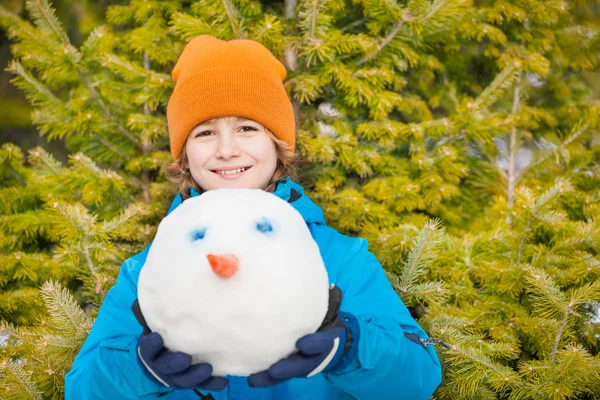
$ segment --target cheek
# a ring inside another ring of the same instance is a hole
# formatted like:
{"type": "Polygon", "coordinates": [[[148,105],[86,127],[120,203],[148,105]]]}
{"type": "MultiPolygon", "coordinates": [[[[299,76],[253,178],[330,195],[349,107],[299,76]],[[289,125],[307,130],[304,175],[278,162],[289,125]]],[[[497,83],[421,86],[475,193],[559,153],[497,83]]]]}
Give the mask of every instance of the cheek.
{"type": "Polygon", "coordinates": [[[275,145],[270,138],[267,137],[265,141],[264,139],[251,144],[248,148],[248,153],[252,155],[255,159],[265,164],[271,164],[275,165],[277,161],[277,154],[275,149],[275,145]]]}
{"type": "Polygon", "coordinates": [[[197,144],[191,145],[186,147],[186,151],[187,155],[189,168],[192,169],[197,168],[201,166],[208,160],[210,153],[208,146],[203,146],[197,144]]]}

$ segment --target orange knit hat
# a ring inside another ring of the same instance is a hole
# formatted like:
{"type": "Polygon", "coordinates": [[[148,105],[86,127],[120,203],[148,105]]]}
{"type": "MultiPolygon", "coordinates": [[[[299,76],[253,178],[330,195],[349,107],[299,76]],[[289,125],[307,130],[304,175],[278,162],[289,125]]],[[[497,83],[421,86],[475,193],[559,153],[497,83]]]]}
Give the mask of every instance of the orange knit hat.
{"type": "Polygon", "coordinates": [[[295,143],[295,123],[292,105],[283,85],[283,81],[286,76],[286,70],[282,63],[267,49],[256,41],[243,39],[226,41],[207,35],[202,35],[194,38],[186,45],[172,73],[176,85],[167,106],[167,117],[171,152],[175,160],[180,157],[185,140],[194,127],[204,121],[217,117],[238,116],[254,120],[267,128],[278,138],[289,144],[293,150],[295,143]]]}

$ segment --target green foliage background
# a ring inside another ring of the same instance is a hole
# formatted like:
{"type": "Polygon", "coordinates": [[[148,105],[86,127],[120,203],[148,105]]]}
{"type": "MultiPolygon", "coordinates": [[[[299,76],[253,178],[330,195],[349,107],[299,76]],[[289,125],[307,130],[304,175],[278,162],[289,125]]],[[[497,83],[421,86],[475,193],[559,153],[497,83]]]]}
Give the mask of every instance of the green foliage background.
{"type": "Polygon", "coordinates": [[[329,223],[343,232],[366,237],[398,293],[431,336],[448,342],[450,349],[437,348],[444,365],[444,382],[433,397],[441,399],[595,399],[600,393],[600,255],[600,149],[598,83],[600,5],[593,1],[523,0],[307,0],[303,1],[201,0],[196,2],[137,0],[108,7],[105,16],[74,45],[47,0],[27,1],[28,20],[0,7],[0,24],[12,42],[8,71],[33,108],[31,120],[45,138],[64,140],[69,154],[67,162],[58,161],[42,147],[25,152],[8,142],[0,150],[0,314],[4,336],[0,389],[9,398],[61,398],[65,375],[124,259],[149,241],[173,194],[162,169],[170,160],[164,111],[173,85],[170,72],[186,41],[199,34],[212,34],[224,39],[249,38],[260,41],[282,59],[289,71],[287,84],[298,118],[298,151],[305,160],[301,182],[326,213],[329,223]]]}

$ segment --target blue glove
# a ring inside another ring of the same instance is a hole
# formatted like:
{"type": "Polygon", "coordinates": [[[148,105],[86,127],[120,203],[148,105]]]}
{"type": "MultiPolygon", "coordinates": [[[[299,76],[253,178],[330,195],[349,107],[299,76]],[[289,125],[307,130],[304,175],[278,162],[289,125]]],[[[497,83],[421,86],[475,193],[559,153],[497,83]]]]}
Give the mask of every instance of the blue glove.
{"type": "Polygon", "coordinates": [[[226,378],[218,376],[212,376],[212,367],[209,363],[204,363],[192,365],[192,357],[188,354],[181,352],[172,352],[165,348],[161,335],[156,332],[151,332],[141,312],[137,299],[132,307],[132,309],[138,321],[144,327],[144,331],[138,343],[137,349],[139,358],[148,373],[159,382],[168,387],[183,389],[196,389],[200,388],[205,390],[218,391],[223,389],[227,386],[227,382],[226,378]]]}
{"type": "Polygon", "coordinates": [[[342,294],[339,288],[332,286],[329,293],[329,308],[323,323],[316,333],[307,335],[301,338],[296,342],[297,352],[274,364],[267,370],[253,374],[248,377],[248,384],[252,387],[265,387],[278,384],[292,378],[307,378],[322,372],[327,372],[335,368],[343,356],[349,349],[351,342],[351,336],[350,331],[346,326],[339,312],[342,294]]]}

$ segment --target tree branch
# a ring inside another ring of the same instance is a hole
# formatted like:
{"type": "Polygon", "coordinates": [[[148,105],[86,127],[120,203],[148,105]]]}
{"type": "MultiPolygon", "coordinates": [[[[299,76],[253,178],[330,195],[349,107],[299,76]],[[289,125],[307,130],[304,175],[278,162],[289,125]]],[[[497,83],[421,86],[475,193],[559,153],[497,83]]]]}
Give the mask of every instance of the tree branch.
{"type": "Polygon", "coordinates": [[[358,66],[362,65],[368,61],[373,59],[392,41],[399,32],[405,21],[403,20],[397,22],[392,31],[377,47],[377,51],[369,55],[365,56],[357,62],[358,66]]]}
{"type": "Polygon", "coordinates": [[[538,159],[534,162],[530,164],[521,171],[519,171],[520,177],[524,175],[538,165],[539,165],[549,158],[551,156],[555,154],[564,148],[571,143],[590,128],[590,124],[586,123],[577,130],[562,143],[554,149],[546,152],[538,159]]]}
{"type": "Polygon", "coordinates": [[[101,143],[111,151],[123,159],[126,160],[128,159],[128,155],[123,152],[117,147],[105,138],[93,131],[90,131],[91,135],[98,139],[101,143]]]}
{"type": "MultiPolygon", "coordinates": [[[[142,168],[142,191],[144,202],[149,203],[151,199],[150,190],[150,177],[149,172],[147,168],[142,168]]],[[[143,154],[148,154],[151,150],[151,143],[146,139],[142,137],[142,150],[143,154]]],[[[146,70],[150,70],[150,59],[147,53],[144,53],[143,62],[144,67],[146,70]]],[[[145,115],[150,115],[151,113],[149,106],[146,103],[143,110],[145,115]]],[[[147,85],[143,90],[148,90],[147,85]]]]}
{"type": "Polygon", "coordinates": [[[86,236],[85,235],[83,239],[84,245],[84,253],[86,260],[89,269],[93,279],[96,281],[96,270],[92,260],[91,257],[89,250],[89,243],[86,236]]]}
{"type": "Polygon", "coordinates": [[[528,231],[529,230],[532,218],[529,216],[527,221],[525,229],[522,235],[521,236],[518,251],[517,260],[517,264],[520,264],[521,261],[525,238],[528,231]]]}
{"type": "Polygon", "coordinates": [[[561,339],[568,317],[568,316],[571,311],[570,305],[569,305],[566,310],[564,315],[561,321],[553,346],[550,357],[550,362],[554,362],[559,343],[561,339]]]}
{"type": "Polygon", "coordinates": [[[238,38],[242,38],[240,29],[239,28],[236,21],[235,20],[235,16],[233,15],[236,11],[234,6],[227,0],[222,0],[222,3],[225,9],[226,13],[231,25],[235,35],[238,38]]]}
{"type": "Polygon", "coordinates": [[[419,22],[423,22],[430,18],[445,4],[447,0],[440,0],[436,5],[435,1],[430,8],[429,12],[422,17],[417,19],[419,22]]]}
{"type": "Polygon", "coordinates": [[[371,19],[370,15],[350,23],[341,28],[340,30],[345,32],[357,26],[363,25],[364,24],[371,19]]]}
{"type": "Polygon", "coordinates": [[[51,7],[50,9],[46,8],[44,3],[36,0],[31,3],[36,7],[40,14],[45,20],[52,31],[60,40],[63,45],[71,45],[71,44],[65,32],[60,26],[56,26],[54,22],[57,22],[56,17],[53,13],[51,7]]]}
{"type": "MultiPolygon", "coordinates": [[[[97,103],[99,104],[102,109],[104,113],[106,118],[111,120],[115,120],[112,114],[104,102],[102,98],[96,89],[91,82],[91,80],[86,72],[82,72],[83,77],[85,80],[88,87],[97,103]]],[[[142,144],[126,129],[120,124],[116,123],[118,130],[134,144],[138,149],[142,150],[142,144]]]]}
{"type": "Polygon", "coordinates": [[[40,393],[36,391],[35,392],[36,388],[32,387],[32,382],[27,380],[27,376],[23,373],[19,373],[18,366],[19,364],[11,360],[11,361],[4,360],[1,365],[5,371],[8,371],[14,378],[18,385],[20,385],[31,399],[37,400],[41,400],[42,398],[40,393]]]}
{"type": "MultiPolygon", "coordinates": [[[[516,126],[514,124],[511,128],[510,139],[508,153],[507,189],[507,205],[509,209],[512,209],[514,204],[514,192],[517,180],[516,163],[516,158],[518,153],[519,145],[518,134],[516,126]]],[[[513,91],[513,101],[511,113],[515,116],[518,112],[519,108],[521,72],[519,72],[513,91]]],[[[507,224],[512,224],[512,218],[507,215],[506,220],[507,224]]]]}
{"type": "MultiPolygon", "coordinates": [[[[68,309],[63,302],[63,298],[60,294],[62,290],[55,285],[48,282],[42,286],[42,290],[46,292],[51,299],[51,304],[60,307],[62,312],[70,322],[76,332],[81,326],[77,322],[72,316],[68,309]]],[[[95,275],[94,278],[95,281],[95,275]]]]}
{"type": "Polygon", "coordinates": [[[310,36],[311,40],[315,40],[316,23],[316,19],[318,0],[313,0],[312,3],[312,16],[311,25],[310,36]]]}

